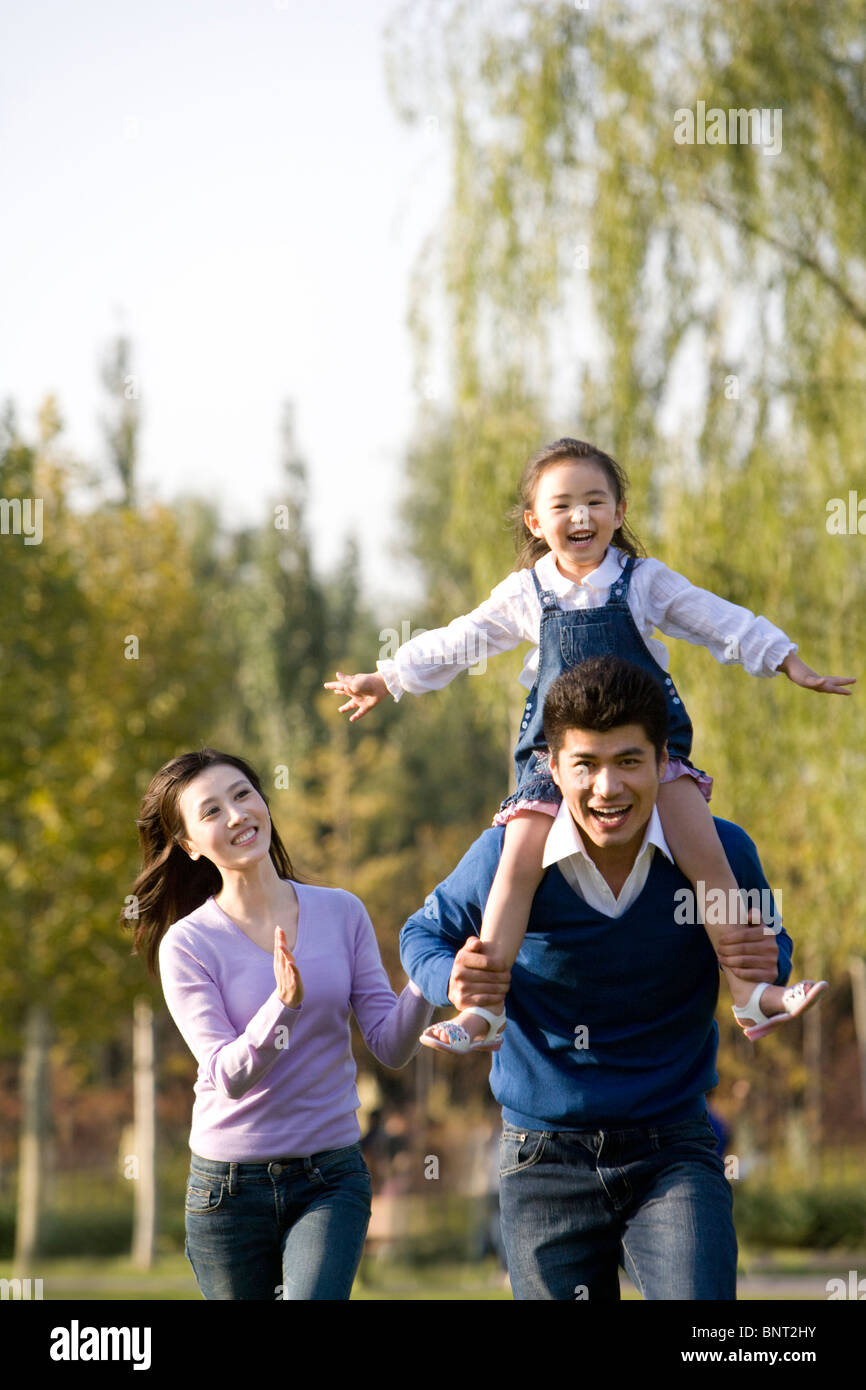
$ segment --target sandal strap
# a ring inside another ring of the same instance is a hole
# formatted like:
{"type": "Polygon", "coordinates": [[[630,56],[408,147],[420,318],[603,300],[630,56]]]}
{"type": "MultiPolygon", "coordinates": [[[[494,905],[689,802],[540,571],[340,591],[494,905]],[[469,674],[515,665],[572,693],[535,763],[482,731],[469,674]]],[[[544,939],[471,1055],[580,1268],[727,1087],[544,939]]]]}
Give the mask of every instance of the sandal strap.
{"type": "Polygon", "coordinates": [[[810,980],[805,980],[797,983],[784,991],[782,998],[783,1006],[787,1012],[791,1008],[806,998],[807,993],[813,987],[814,982],[810,980]]]}
{"type": "Polygon", "coordinates": [[[470,1036],[467,1030],[461,1025],[453,1021],[434,1025],[448,1033],[448,1043],[461,1042],[470,1042],[470,1036]]]}
{"type": "Polygon", "coordinates": [[[733,1006],[733,1012],[736,1018],[752,1020],[756,1026],[770,1022],[770,1018],[764,1014],[760,1006],[760,999],[764,991],[770,987],[768,983],[763,982],[756,985],[747,1003],[741,1007],[733,1006]]]}
{"type": "Polygon", "coordinates": [[[495,1014],[485,1008],[478,1006],[470,1006],[462,1012],[474,1014],[483,1018],[489,1024],[488,1035],[491,1029],[498,1027],[500,1023],[505,1021],[505,1013],[495,1014]]]}

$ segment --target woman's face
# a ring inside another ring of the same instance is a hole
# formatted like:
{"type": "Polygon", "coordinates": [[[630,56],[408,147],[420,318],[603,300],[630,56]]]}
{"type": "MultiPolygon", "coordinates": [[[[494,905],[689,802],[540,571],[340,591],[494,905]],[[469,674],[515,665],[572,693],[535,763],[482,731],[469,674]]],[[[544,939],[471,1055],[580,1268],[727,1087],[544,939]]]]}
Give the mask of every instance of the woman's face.
{"type": "Polygon", "coordinates": [[[265,801],[242,771],[231,764],[214,764],[197,775],[187,786],[179,798],[178,804],[186,835],[179,841],[192,859],[207,858],[219,869],[240,870],[248,868],[269,854],[271,834],[271,822],[265,801]]]}

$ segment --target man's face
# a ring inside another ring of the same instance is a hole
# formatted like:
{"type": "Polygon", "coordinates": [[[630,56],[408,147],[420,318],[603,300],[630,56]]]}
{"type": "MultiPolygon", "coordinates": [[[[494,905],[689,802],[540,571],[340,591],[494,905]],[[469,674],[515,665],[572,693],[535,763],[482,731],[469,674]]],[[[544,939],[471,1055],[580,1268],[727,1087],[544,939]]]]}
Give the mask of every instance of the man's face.
{"type": "Polygon", "coordinates": [[[562,747],[557,755],[551,755],[551,771],[592,858],[597,862],[608,851],[614,851],[618,859],[630,848],[637,854],[657,796],[659,781],[667,760],[665,752],[657,765],[655,750],[641,725],[628,724],[603,733],[573,729],[567,729],[562,747]]]}

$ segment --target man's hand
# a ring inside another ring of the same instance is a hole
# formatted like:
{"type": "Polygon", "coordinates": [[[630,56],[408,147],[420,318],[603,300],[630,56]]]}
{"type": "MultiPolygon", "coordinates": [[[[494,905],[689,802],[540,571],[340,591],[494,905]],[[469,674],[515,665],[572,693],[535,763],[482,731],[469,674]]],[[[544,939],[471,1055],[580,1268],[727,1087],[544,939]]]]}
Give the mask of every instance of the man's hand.
{"type": "Polygon", "coordinates": [[[455,957],[448,988],[448,998],[460,1010],[473,1006],[485,1007],[501,1012],[503,1002],[508,992],[511,977],[503,959],[491,944],[473,937],[468,940],[455,957]]]}
{"type": "Polygon", "coordinates": [[[756,982],[774,982],[778,974],[778,954],[776,936],[769,926],[765,928],[759,911],[754,910],[749,913],[749,925],[727,927],[721,933],[718,957],[720,964],[733,972],[742,979],[756,982]]]}

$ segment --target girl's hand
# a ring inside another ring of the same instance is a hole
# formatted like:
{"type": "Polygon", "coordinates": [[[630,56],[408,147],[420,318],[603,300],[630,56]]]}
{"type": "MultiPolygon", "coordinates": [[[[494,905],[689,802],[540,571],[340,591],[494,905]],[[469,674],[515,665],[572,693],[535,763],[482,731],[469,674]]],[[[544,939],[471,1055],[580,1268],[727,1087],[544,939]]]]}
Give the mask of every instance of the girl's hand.
{"type": "Polygon", "coordinates": [[[274,945],[274,973],[277,992],[282,1002],[289,1007],[296,1008],[301,1004],[304,996],[304,990],[300,974],[293,957],[288,949],[286,937],[282,928],[276,926],[274,945]]]}
{"type": "Polygon", "coordinates": [[[337,671],[337,681],[325,683],[324,688],[334,691],[336,694],[350,697],[344,705],[340,706],[339,712],[344,712],[354,708],[356,712],[350,716],[350,722],[354,722],[375,707],[389,692],[383,677],[377,673],[361,674],[350,676],[337,671]]]}
{"type": "Polygon", "coordinates": [[[856,678],[842,678],[831,676],[821,676],[812,670],[793,653],[789,653],[779,668],[795,683],[803,687],[825,693],[834,693],[847,696],[853,693],[843,687],[856,683],[856,678]]]}

